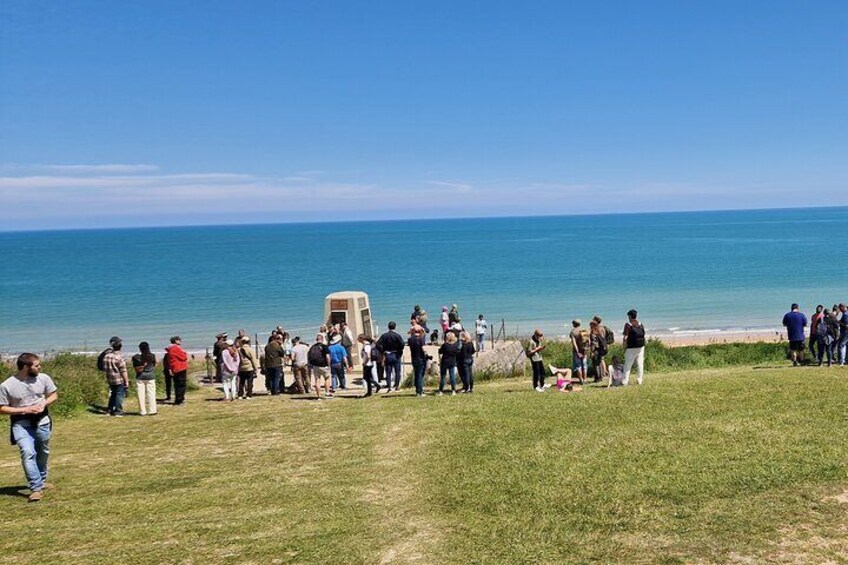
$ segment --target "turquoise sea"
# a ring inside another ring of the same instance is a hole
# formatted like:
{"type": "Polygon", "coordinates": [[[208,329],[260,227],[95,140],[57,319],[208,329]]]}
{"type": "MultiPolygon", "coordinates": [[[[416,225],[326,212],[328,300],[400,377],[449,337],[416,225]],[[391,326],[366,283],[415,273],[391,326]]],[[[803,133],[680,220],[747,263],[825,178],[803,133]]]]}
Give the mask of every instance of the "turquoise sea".
{"type": "Polygon", "coordinates": [[[421,304],[435,320],[443,305],[458,304],[467,323],[482,312],[493,327],[504,321],[508,334],[524,334],[539,326],[549,334],[565,334],[564,322],[600,314],[619,332],[628,308],[637,307],[646,326],[655,333],[743,329],[777,329],[790,303],[796,300],[807,313],[817,304],[848,301],[848,270],[844,260],[848,242],[848,208],[542,217],[126,229],[0,233],[0,352],[41,351],[59,349],[100,350],[111,335],[120,335],[131,344],[144,339],[160,349],[169,335],[180,334],[189,349],[200,350],[209,345],[218,331],[243,329],[262,335],[278,324],[308,337],[322,321],[324,296],[338,290],[362,290],[370,294],[374,318],[381,328],[392,318],[405,325],[414,304],[421,304]]]}

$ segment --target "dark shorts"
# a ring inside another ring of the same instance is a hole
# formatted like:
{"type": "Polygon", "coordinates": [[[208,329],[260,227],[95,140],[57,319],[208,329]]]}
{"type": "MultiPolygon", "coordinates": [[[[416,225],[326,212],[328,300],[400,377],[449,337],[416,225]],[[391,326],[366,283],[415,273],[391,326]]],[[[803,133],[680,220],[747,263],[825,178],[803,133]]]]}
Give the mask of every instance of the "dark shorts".
{"type": "Polygon", "coordinates": [[[794,351],[799,352],[804,351],[805,347],[805,343],[804,340],[800,340],[796,341],[789,341],[789,347],[790,351],[794,351]]]}

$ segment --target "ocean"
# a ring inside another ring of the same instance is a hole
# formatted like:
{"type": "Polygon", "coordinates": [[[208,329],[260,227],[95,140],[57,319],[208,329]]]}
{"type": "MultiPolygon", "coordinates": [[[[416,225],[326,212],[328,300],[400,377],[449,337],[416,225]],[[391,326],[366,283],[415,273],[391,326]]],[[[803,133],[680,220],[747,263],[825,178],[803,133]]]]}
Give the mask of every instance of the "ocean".
{"type": "Polygon", "coordinates": [[[390,319],[405,327],[414,304],[420,304],[436,320],[443,305],[457,304],[466,323],[483,313],[493,330],[524,336],[537,326],[550,335],[566,334],[569,320],[599,314],[619,334],[627,309],[636,308],[650,333],[779,330],[782,316],[793,301],[809,313],[817,303],[848,301],[845,251],[848,247],[848,208],[739,211],[261,225],[26,232],[0,232],[0,352],[102,349],[111,335],[120,335],[135,351],[135,343],[146,339],[158,350],[171,335],[180,334],[187,349],[201,350],[210,345],[218,331],[243,329],[265,337],[276,324],[311,339],[322,320],[324,296],[339,290],[362,290],[370,295],[374,320],[382,330],[390,319]]]}

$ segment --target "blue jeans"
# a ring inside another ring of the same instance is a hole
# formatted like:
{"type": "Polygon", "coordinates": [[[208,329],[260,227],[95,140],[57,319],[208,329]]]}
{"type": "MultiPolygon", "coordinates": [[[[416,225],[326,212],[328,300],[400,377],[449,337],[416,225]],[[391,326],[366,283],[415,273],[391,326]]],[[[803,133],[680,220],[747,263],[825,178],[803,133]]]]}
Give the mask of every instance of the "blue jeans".
{"type": "Polygon", "coordinates": [[[268,384],[268,390],[271,395],[279,395],[281,391],[282,377],[282,367],[272,367],[270,368],[266,367],[266,377],[268,384]]]}
{"type": "Polygon", "coordinates": [[[817,360],[819,364],[823,364],[823,359],[826,354],[828,365],[831,365],[833,361],[834,345],[832,340],[828,344],[825,335],[817,334],[817,341],[818,351],[817,360]]]}
{"type": "Polygon", "coordinates": [[[18,421],[12,427],[12,432],[14,439],[20,450],[23,469],[31,491],[42,491],[48,475],[49,442],[51,434],[50,423],[38,426],[27,421],[18,421]]]}
{"type": "Polygon", "coordinates": [[[485,335],[483,334],[477,334],[477,351],[481,353],[484,349],[485,335]]]}
{"type": "Polygon", "coordinates": [[[449,373],[450,379],[451,388],[454,392],[456,389],[456,367],[447,367],[443,365],[440,365],[440,382],[439,391],[442,392],[445,386],[446,374],[449,373]]]}
{"type": "Polygon", "coordinates": [[[385,377],[388,384],[396,389],[400,387],[401,374],[401,359],[394,353],[387,353],[385,357],[385,377]],[[392,386],[392,375],[394,375],[394,383],[392,386]]]}
{"type": "Polygon", "coordinates": [[[108,403],[108,411],[110,415],[123,414],[123,403],[126,393],[126,387],[122,384],[118,385],[110,384],[110,395],[108,403]]]}
{"type": "Polygon", "coordinates": [[[343,364],[339,363],[337,364],[331,364],[332,388],[335,390],[339,388],[346,389],[346,383],[345,368],[343,364]]]}
{"type": "Polygon", "coordinates": [[[843,331],[841,334],[837,344],[838,350],[838,360],[840,365],[844,365],[848,360],[846,357],[846,353],[848,353],[848,331],[843,331]]]}
{"type": "Polygon", "coordinates": [[[418,360],[412,362],[413,367],[414,381],[415,390],[417,394],[423,394],[423,389],[424,377],[426,366],[426,360],[422,359],[418,360]]]}
{"type": "Polygon", "coordinates": [[[473,389],[474,382],[473,377],[473,361],[469,362],[465,361],[463,365],[464,381],[464,390],[471,392],[473,389]]]}

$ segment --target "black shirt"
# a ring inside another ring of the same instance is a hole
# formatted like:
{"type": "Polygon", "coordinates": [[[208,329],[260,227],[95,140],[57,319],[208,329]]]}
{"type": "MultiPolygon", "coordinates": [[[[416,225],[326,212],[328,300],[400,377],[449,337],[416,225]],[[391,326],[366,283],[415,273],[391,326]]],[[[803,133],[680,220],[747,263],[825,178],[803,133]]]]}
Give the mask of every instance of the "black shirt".
{"type": "Polygon", "coordinates": [[[424,341],[423,337],[409,336],[407,343],[411,354],[411,358],[413,363],[427,360],[426,359],[426,355],[424,349],[424,341]]]}
{"type": "Polygon", "coordinates": [[[466,364],[473,363],[475,351],[475,345],[471,342],[460,342],[459,347],[461,360],[466,364]]]}
{"type": "Polygon", "coordinates": [[[378,348],[385,354],[393,353],[400,357],[405,346],[403,338],[397,332],[390,330],[382,335],[377,342],[378,348]]]}
{"type": "Polygon", "coordinates": [[[439,349],[439,353],[441,357],[441,365],[444,367],[456,367],[457,363],[457,357],[459,353],[459,349],[456,343],[444,343],[439,349]]]}

